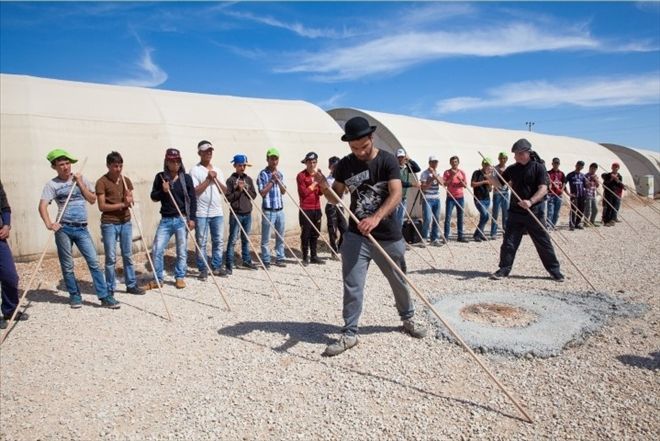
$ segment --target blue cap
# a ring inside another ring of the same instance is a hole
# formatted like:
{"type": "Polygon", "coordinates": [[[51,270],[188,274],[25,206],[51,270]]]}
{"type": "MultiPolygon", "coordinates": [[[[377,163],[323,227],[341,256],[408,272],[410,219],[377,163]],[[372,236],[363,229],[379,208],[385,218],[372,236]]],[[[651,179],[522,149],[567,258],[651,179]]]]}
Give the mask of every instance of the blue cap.
{"type": "Polygon", "coordinates": [[[234,156],[231,162],[235,165],[240,165],[245,164],[246,166],[250,166],[252,165],[248,163],[248,159],[246,155],[242,154],[238,154],[234,156]]]}

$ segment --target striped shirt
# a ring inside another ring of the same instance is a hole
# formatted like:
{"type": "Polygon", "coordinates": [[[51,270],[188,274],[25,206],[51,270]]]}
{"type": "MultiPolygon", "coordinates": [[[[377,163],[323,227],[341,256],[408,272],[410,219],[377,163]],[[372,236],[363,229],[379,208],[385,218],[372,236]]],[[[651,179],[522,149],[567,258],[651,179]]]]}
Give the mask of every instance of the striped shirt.
{"type": "MultiPolygon", "coordinates": [[[[424,194],[427,199],[440,199],[439,187],[439,183],[437,179],[433,179],[430,186],[424,190],[423,189],[424,194]]],[[[422,172],[420,179],[421,183],[427,183],[432,175],[430,169],[427,169],[422,172]]],[[[435,173],[437,177],[437,172],[435,172],[435,173]]]]}
{"type": "MultiPolygon", "coordinates": [[[[263,196],[262,208],[268,210],[281,210],[283,207],[283,200],[281,191],[279,185],[274,184],[264,198],[263,196]]],[[[260,193],[267,186],[271,179],[273,174],[270,169],[266,168],[259,173],[257,180],[257,185],[260,193]]],[[[284,179],[283,174],[276,170],[279,180],[283,183],[284,179]]]]}

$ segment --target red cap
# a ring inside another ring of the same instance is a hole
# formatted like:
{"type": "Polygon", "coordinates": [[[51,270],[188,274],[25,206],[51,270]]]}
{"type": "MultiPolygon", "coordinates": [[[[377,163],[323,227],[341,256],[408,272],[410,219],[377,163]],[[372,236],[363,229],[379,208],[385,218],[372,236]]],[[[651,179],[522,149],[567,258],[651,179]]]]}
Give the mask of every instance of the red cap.
{"type": "Polygon", "coordinates": [[[181,160],[181,158],[179,150],[174,148],[170,148],[166,150],[165,160],[181,160]]]}

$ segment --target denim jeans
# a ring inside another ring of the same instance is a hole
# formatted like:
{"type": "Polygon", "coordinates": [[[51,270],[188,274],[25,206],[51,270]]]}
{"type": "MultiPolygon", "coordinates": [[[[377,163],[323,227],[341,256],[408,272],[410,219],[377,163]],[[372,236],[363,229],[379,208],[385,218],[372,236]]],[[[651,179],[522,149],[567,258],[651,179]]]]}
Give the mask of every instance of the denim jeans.
{"type": "Polygon", "coordinates": [[[152,250],[153,256],[155,274],[160,282],[163,283],[164,257],[165,249],[172,235],[175,235],[176,249],[175,278],[180,279],[185,277],[187,266],[187,231],[184,218],[179,217],[163,217],[158,225],[152,250]]]}
{"type": "Polygon", "coordinates": [[[116,275],[115,271],[116,257],[116,244],[119,241],[123,264],[125,284],[127,288],[133,288],[137,286],[136,275],[132,257],[132,226],[131,222],[126,222],[122,224],[101,223],[101,231],[105,254],[105,273],[106,283],[110,294],[114,293],[116,288],[116,275]]]}
{"type": "Polygon", "coordinates": [[[398,225],[401,227],[403,226],[403,222],[405,221],[407,217],[405,213],[407,209],[407,201],[403,200],[401,202],[394,211],[394,215],[398,225]]]}
{"type": "Polygon", "coordinates": [[[269,244],[271,228],[269,224],[272,223],[279,234],[276,237],[276,244],[275,249],[277,262],[285,259],[284,244],[283,239],[285,232],[285,223],[284,210],[275,211],[273,210],[263,210],[262,226],[261,251],[264,264],[270,263],[270,253],[269,244]],[[270,222],[266,221],[267,218],[270,222]]]}
{"type": "MultiPolygon", "coordinates": [[[[344,326],[341,331],[348,335],[356,335],[358,331],[358,325],[363,306],[365,284],[370,261],[374,261],[390,284],[394,297],[396,307],[402,321],[415,316],[414,304],[411,298],[408,286],[403,278],[395,271],[382,254],[370,241],[367,237],[348,231],[341,248],[343,284],[343,312],[344,326]]],[[[405,242],[401,239],[397,241],[378,241],[384,250],[400,268],[405,265],[404,255],[405,249],[405,242]]]]}
{"type": "Polygon", "coordinates": [[[11,251],[6,240],[0,240],[0,276],[1,296],[2,300],[1,307],[1,311],[4,316],[11,316],[18,305],[19,301],[19,296],[18,287],[19,279],[11,251]]]}
{"type": "Polygon", "coordinates": [[[427,198],[426,201],[422,204],[423,208],[423,218],[422,235],[425,239],[429,239],[429,231],[430,233],[430,241],[434,241],[439,239],[439,233],[438,220],[440,216],[441,208],[440,203],[440,199],[433,199],[427,198]]]}
{"type": "Polygon", "coordinates": [[[213,217],[197,217],[195,233],[196,240],[204,255],[200,255],[199,250],[196,253],[196,264],[199,271],[207,270],[205,260],[209,262],[212,270],[216,270],[222,266],[223,248],[223,216],[217,216],[213,217]],[[209,235],[209,230],[211,238],[211,261],[206,254],[207,246],[207,239],[209,235]]]}
{"type": "MultiPolygon", "coordinates": [[[[228,243],[225,258],[225,264],[227,268],[233,268],[234,264],[234,249],[240,233],[241,241],[241,254],[243,263],[251,263],[250,249],[249,246],[249,238],[242,232],[238,222],[237,223],[236,218],[232,215],[230,218],[228,243]]],[[[249,234],[251,230],[252,217],[250,212],[249,214],[236,214],[244,230],[249,234]]]]}
{"type": "Polygon", "coordinates": [[[591,225],[595,224],[596,218],[598,211],[596,197],[591,197],[587,196],[585,203],[584,216],[585,222],[588,221],[591,225]]]}
{"type": "Polygon", "coordinates": [[[91,274],[95,291],[98,298],[101,299],[108,296],[108,290],[104,276],[97,259],[97,253],[92,239],[87,227],[76,227],[67,225],[63,225],[55,234],[55,238],[62,274],[67,290],[71,294],[80,294],[80,290],[73,271],[74,265],[72,250],[74,243],[82,255],[85,259],[91,274]]]}
{"type": "Polygon", "coordinates": [[[485,228],[489,219],[489,215],[490,199],[478,200],[475,199],[474,202],[480,216],[478,225],[473,235],[474,237],[478,237],[485,240],[486,238],[485,228]]]}
{"type": "Polygon", "coordinates": [[[561,207],[562,203],[562,197],[554,194],[549,194],[547,202],[547,226],[553,228],[557,226],[558,221],[561,207]]]}
{"type": "Polygon", "coordinates": [[[497,222],[500,211],[502,215],[502,220],[501,225],[505,228],[507,221],[508,217],[509,201],[509,193],[508,189],[503,191],[501,190],[495,190],[493,196],[492,217],[490,234],[491,238],[495,238],[497,236],[498,228],[497,222]]]}
{"type": "Polygon", "coordinates": [[[446,202],[446,209],[444,226],[444,230],[445,238],[449,240],[451,225],[451,218],[454,207],[457,207],[457,235],[458,239],[462,239],[464,236],[463,228],[464,212],[464,198],[456,198],[456,203],[451,196],[448,196],[446,202]]]}

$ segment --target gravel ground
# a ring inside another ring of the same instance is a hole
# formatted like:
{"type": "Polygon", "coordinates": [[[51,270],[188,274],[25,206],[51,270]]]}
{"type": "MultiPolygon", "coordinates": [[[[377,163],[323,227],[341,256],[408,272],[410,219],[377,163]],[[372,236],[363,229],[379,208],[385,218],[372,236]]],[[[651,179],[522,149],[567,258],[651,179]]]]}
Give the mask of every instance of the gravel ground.
{"type": "MultiPolygon", "coordinates": [[[[143,440],[326,439],[330,440],[549,439],[659,439],[660,370],[659,230],[625,207],[623,213],[639,232],[638,236],[623,222],[612,228],[598,228],[604,239],[590,229],[561,233],[568,241],[559,243],[599,291],[620,304],[642,305],[637,314],[609,314],[601,326],[549,358],[517,357],[487,353],[479,357],[526,406],[535,423],[524,422],[515,408],[462,348],[442,338],[412,339],[402,332],[387,282],[374,265],[368,277],[360,344],[337,358],[321,357],[326,344],[336,337],[341,323],[341,279],[339,262],[328,259],[325,266],[308,266],[309,272],[324,289],[320,293],[296,264],[270,271],[282,297],[276,295],[263,271],[234,270],[233,277],[220,280],[233,309],[227,311],[213,281],[198,282],[191,270],[187,289],[175,290],[170,277],[163,292],[174,319],[170,323],[157,290],[140,297],[119,293],[121,310],[100,309],[83,262],[76,262],[84,293],[83,309],[69,309],[56,260],[47,260],[38,274],[39,289],[27,294],[30,320],[17,324],[0,351],[0,440],[143,440]]],[[[529,238],[524,238],[511,278],[495,282],[486,278],[497,266],[498,255],[485,243],[451,244],[453,258],[447,247],[429,249],[438,262],[436,271],[427,248],[407,252],[409,277],[431,300],[489,292],[575,297],[591,289],[565,256],[558,252],[567,281],[561,285],[547,278],[529,238]]],[[[18,265],[22,283],[27,283],[35,263],[18,265]]],[[[437,333],[439,325],[418,301],[420,314],[437,333]]],[[[660,225],[660,216],[650,208],[636,208],[660,225]]],[[[145,283],[150,276],[140,255],[137,266],[145,283]]],[[[566,325],[573,319],[565,313],[566,325]]]]}

